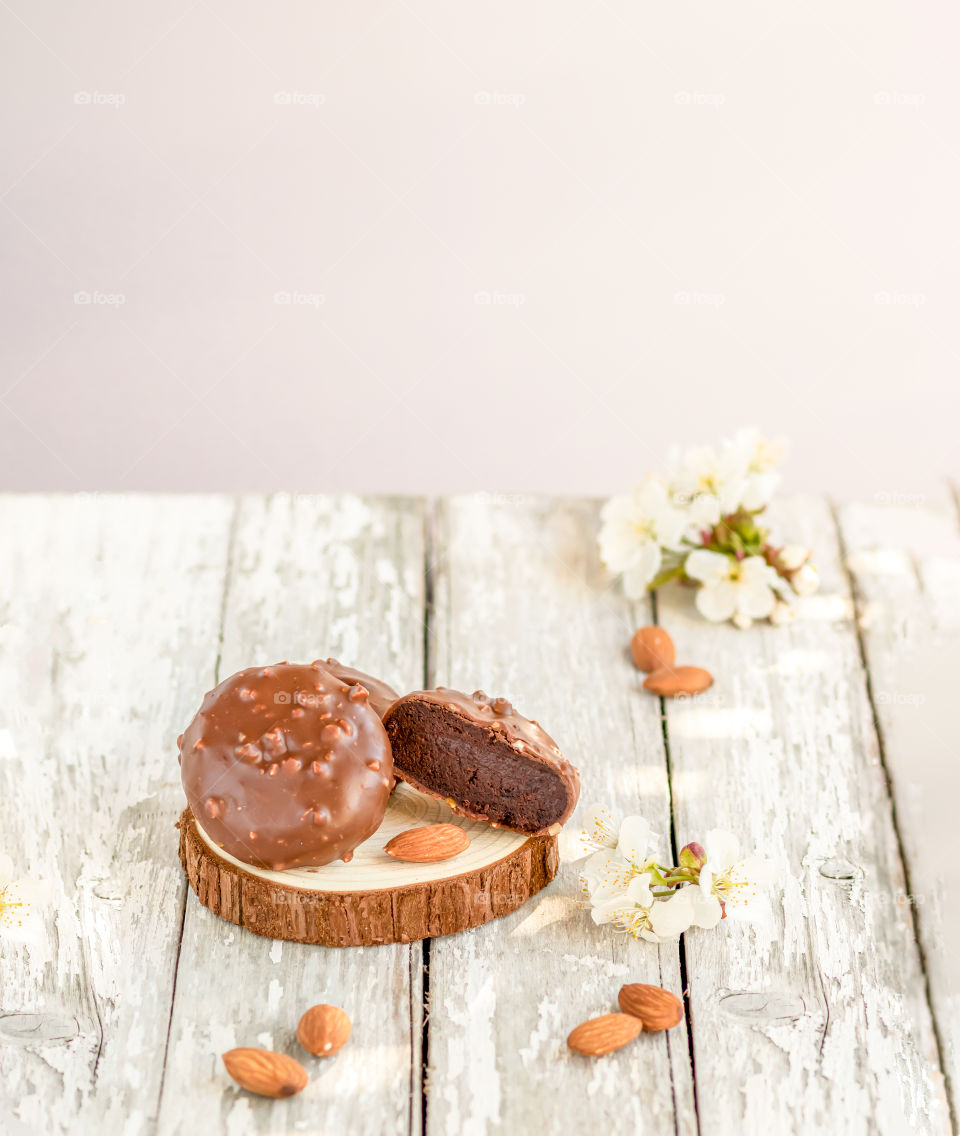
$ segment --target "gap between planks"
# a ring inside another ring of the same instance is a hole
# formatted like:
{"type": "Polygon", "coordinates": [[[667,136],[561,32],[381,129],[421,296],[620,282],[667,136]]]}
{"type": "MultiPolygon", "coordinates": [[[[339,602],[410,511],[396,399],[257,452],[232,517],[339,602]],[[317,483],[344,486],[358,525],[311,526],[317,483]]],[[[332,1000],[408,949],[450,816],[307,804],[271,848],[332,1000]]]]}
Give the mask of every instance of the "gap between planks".
{"type": "MultiPolygon", "coordinates": [[[[687,968],[685,936],[681,935],[678,944],[678,959],[681,987],[681,994],[684,1005],[684,1028],[691,1073],[694,1118],[698,1134],[701,1129],[697,1093],[696,1067],[692,1008],[687,968]]],[[[676,832],[676,821],[673,797],[673,784],[668,720],[666,710],[666,700],[662,697],[657,697],[661,718],[667,789],[667,802],[670,824],[670,846],[674,864],[679,864],[679,850],[676,832]]],[[[652,623],[660,626],[658,598],[655,591],[649,595],[652,623]]],[[[673,1079],[673,1069],[671,1061],[671,1086],[676,1101],[673,1079]]],[[[668,1049],[672,1041],[668,1031],[667,1036],[668,1049]]]]}
{"type": "MultiPolygon", "coordinates": [[[[859,651],[864,670],[866,687],[880,760],[890,804],[891,819],[907,895],[915,895],[911,879],[911,867],[906,854],[898,813],[896,789],[887,758],[885,739],[876,700],[861,624],[864,613],[862,593],[849,567],[848,551],[838,516],[836,503],[831,499],[830,509],[836,530],[843,568],[854,603],[854,624],[859,651]]],[[[943,1073],[952,1128],[956,1131],[957,1127],[944,1045],[932,996],[925,951],[918,932],[917,921],[914,917],[912,923],[915,944],[923,980],[924,993],[930,1014],[938,1062],[943,1073]]]]}
{"type": "MultiPolygon", "coordinates": [[[[955,1010],[951,937],[943,913],[957,902],[957,888],[950,893],[941,859],[934,851],[937,841],[951,840],[941,817],[921,815],[932,794],[956,794],[960,787],[954,771],[951,779],[935,778],[936,789],[928,782],[933,770],[916,758],[916,728],[907,705],[891,704],[891,691],[898,693],[903,678],[909,674],[913,689],[932,695],[935,719],[937,701],[950,717],[949,696],[917,671],[918,660],[947,674],[957,666],[960,649],[960,606],[954,598],[960,578],[960,496],[954,484],[931,484],[908,505],[851,502],[833,505],[833,514],[857,615],[858,638],[901,858],[926,995],[954,1131],[958,1131],[958,1086],[960,1079],[960,1031],[955,1010]],[[955,586],[943,586],[951,578],[955,586]]],[[[943,741],[929,725],[924,712],[925,740],[943,741]]]]}
{"type": "MultiPolygon", "coordinates": [[[[158,1120],[161,1132],[180,1132],[188,1122],[212,1126],[214,1131],[269,1131],[298,1127],[327,1130],[419,1132],[421,1117],[418,1088],[421,1008],[419,943],[347,950],[270,942],[222,924],[188,898],[167,1062],[169,1073],[158,1120]],[[313,1001],[339,1001],[353,1018],[357,1042],[331,1066],[317,1066],[303,1094],[281,1102],[256,1101],[225,1084],[216,1054],[236,1045],[255,1044],[287,1050],[298,1013],[313,1001]],[[248,983],[261,986],[266,996],[268,978],[276,999],[269,1014],[258,999],[237,1001],[236,991],[248,983]],[[233,946],[222,955],[224,966],[211,973],[208,960],[225,937],[233,946]],[[364,1081],[364,1057],[372,1046],[375,1078],[364,1081]]],[[[227,673],[266,656],[308,659],[333,653],[407,688],[422,682],[423,584],[424,566],[422,502],[408,499],[255,495],[242,497],[226,606],[220,670],[227,673]]]]}
{"type": "MultiPolygon", "coordinates": [[[[420,1026],[420,1054],[412,1048],[410,1132],[414,1130],[413,1110],[416,1103],[412,1085],[417,1084],[419,1091],[419,1120],[421,1136],[426,1136],[428,1129],[428,1097],[429,1043],[430,958],[431,938],[421,941],[421,995],[418,1024],[414,1022],[412,995],[414,987],[411,982],[411,1042],[415,1036],[415,1024],[420,1026]],[[419,1077],[415,1075],[419,1063],[419,1077]]],[[[434,584],[436,560],[434,514],[435,506],[432,498],[424,502],[423,537],[424,557],[423,671],[423,689],[429,689],[433,686],[434,653],[433,642],[434,584]]],[[[411,968],[413,965],[413,955],[411,951],[411,968]]]]}

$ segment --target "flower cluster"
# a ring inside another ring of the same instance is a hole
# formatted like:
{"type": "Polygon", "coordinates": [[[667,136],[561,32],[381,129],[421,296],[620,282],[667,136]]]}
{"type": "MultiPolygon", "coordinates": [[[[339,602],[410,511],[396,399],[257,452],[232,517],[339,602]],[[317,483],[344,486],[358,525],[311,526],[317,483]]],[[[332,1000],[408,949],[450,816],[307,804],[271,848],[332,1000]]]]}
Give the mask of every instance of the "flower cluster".
{"type": "Polygon", "coordinates": [[[660,864],[653,853],[657,839],[646,820],[636,816],[617,821],[606,806],[593,806],[588,812],[582,843],[591,853],[582,871],[581,886],[595,924],[611,924],[634,937],[656,942],[674,939],[692,927],[712,928],[724,917],[753,921],[763,919],[770,914],[769,900],[761,888],[773,881],[772,865],[756,856],[740,857],[737,839],[719,828],[708,833],[703,844],[689,843],[681,849],[676,867],[660,864]]]}
{"type": "Polygon", "coordinates": [[[763,439],[756,430],[745,429],[716,447],[695,447],[672,455],[668,479],[649,478],[642,486],[607,500],[601,515],[600,552],[607,569],[622,575],[625,593],[633,600],[675,578],[698,585],[696,605],[703,616],[712,621],[732,620],[737,627],[748,628],[755,619],[769,618],[774,624],[788,623],[795,615],[789,599],[815,591],[819,583],[809,550],[796,544],[777,545],[761,518],[781,478],[776,469],[783,457],[783,445],[763,439]]]}

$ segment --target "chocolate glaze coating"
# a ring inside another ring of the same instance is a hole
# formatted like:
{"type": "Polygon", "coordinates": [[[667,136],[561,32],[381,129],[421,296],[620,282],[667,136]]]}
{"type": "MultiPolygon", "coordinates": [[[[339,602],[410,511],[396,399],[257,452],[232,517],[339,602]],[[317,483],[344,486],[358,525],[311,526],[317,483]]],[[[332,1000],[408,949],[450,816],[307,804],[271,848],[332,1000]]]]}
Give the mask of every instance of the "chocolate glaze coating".
{"type": "Polygon", "coordinates": [[[382,719],[385,713],[393,703],[400,697],[398,693],[386,683],[363,672],[344,665],[334,658],[327,658],[322,664],[338,678],[349,685],[359,683],[369,691],[369,704],[382,719]]]}
{"type": "Polygon", "coordinates": [[[388,737],[363,685],[343,682],[322,662],[305,665],[282,664],[246,669],[226,679],[206,695],[199,711],[179,740],[182,783],[192,812],[213,842],[244,862],[270,869],[324,865],[337,859],[350,860],[354,848],[372,835],[382,822],[393,781],[393,764],[388,737]]]}
{"type": "Polygon", "coordinates": [[[530,834],[548,831],[567,821],[579,797],[579,774],[540,725],[516,712],[505,698],[489,698],[480,690],[471,695],[440,687],[410,694],[396,701],[386,714],[383,722],[391,741],[396,776],[429,795],[446,800],[458,815],[490,822],[530,834]]]}

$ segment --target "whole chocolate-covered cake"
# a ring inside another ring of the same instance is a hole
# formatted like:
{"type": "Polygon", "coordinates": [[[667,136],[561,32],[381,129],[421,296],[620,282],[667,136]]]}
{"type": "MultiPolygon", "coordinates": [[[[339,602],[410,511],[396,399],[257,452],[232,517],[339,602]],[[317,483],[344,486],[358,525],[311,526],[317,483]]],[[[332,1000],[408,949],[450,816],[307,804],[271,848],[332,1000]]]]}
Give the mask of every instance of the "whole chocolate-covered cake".
{"type": "Polygon", "coordinates": [[[471,695],[440,687],[434,690],[411,693],[396,701],[384,715],[384,725],[392,745],[395,775],[425,793],[446,800],[458,815],[487,821],[530,834],[545,832],[566,822],[579,797],[579,775],[540,725],[516,712],[505,698],[489,698],[480,690],[471,695]]]}
{"type": "Polygon", "coordinates": [[[394,779],[390,743],[365,686],[338,678],[327,663],[319,661],[309,665],[280,664],[246,669],[224,680],[206,695],[198,713],[179,740],[182,782],[194,818],[214,843],[245,863],[272,869],[323,865],[338,859],[350,860],[354,848],[372,835],[382,821],[394,779]]]}

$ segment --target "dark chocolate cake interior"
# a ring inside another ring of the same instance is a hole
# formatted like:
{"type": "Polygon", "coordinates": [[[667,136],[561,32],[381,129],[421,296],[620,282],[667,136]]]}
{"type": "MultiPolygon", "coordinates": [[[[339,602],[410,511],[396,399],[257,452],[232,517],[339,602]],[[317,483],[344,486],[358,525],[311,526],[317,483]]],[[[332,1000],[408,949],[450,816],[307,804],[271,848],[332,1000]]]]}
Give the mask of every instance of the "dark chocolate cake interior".
{"type": "Polygon", "coordinates": [[[396,771],[433,792],[452,799],[467,810],[504,826],[532,833],[546,829],[562,817],[567,804],[567,788],[558,773],[548,765],[520,754],[493,730],[470,723],[455,712],[434,703],[411,700],[396,706],[387,722],[396,771]]]}

